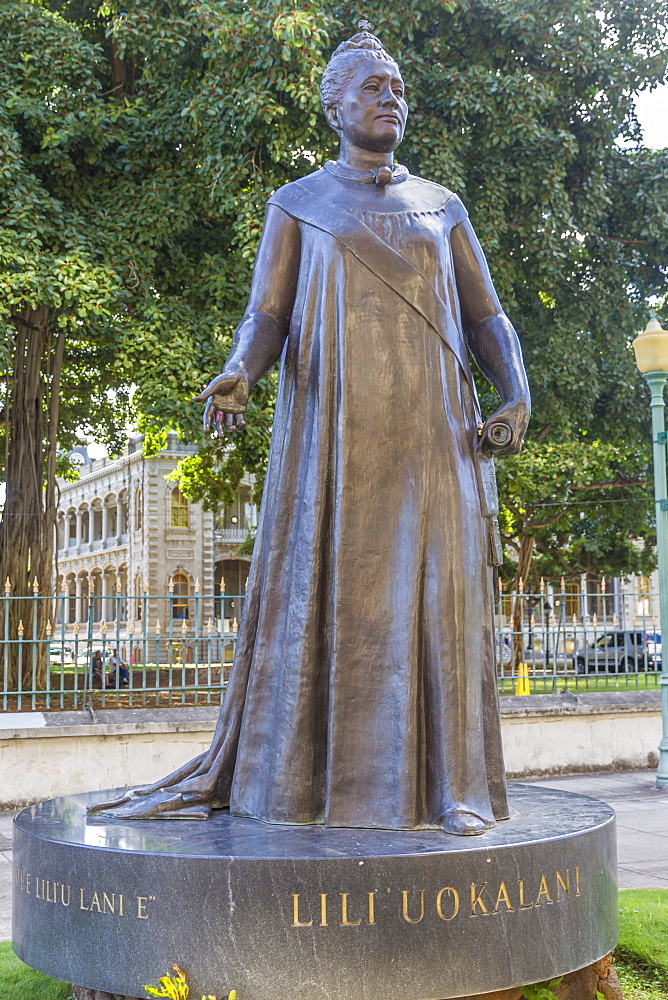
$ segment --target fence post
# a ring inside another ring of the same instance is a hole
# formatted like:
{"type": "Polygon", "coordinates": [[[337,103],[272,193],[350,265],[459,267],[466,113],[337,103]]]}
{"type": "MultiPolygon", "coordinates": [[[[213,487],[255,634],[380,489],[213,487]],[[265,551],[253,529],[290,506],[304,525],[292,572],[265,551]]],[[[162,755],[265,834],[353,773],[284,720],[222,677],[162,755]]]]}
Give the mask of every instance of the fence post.
{"type": "Polygon", "coordinates": [[[32,594],[32,605],[31,609],[32,613],[31,642],[31,672],[32,682],[31,707],[33,711],[36,706],[37,673],[38,657],[38,628],[39,606],[39,586],[36,576],[33,581],[32,594]]]}
{"type": "Polygon", "coordinates": [[[6,711],[8,707],[8,700],[7,696],[9,676],[9,651],[10,647],[9,636],[10,608],[10,600],[11,584],[8,576],[5,582],[4,609],[4,645],[3,668],[3,711],[6,711]]]}
{"type": "MultiPolygon", "coordinates": [[[[91,575],[89,582],[87,624],[86,659],[86,672],[90,682],[89,691],[89,705],[92,712],[93,706],[93,629],[94,607],[94,582],[91,575]]],[[[84,694],[84,700],[83,707],[86,707],[84,694]]]]}

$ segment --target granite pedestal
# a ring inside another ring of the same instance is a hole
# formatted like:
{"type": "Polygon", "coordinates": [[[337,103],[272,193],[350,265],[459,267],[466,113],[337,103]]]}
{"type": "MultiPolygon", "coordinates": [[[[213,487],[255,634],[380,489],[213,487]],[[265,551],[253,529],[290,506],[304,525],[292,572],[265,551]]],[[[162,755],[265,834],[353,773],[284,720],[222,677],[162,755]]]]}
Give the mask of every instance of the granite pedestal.
{"type": "Polygon", "coordinates": [[[350,1000],[441,1000],[541,981],[588,965],[609,953],[618,940],[614,811],[599,801],[552,789],[511,785],[511,819],[480,837],[456,837],[435,831],[400,832],[271,826],[217,812],[209,822],[174,820],[139,822],[86,819],[86,804],[112,795],[102,793],[58,798],[24,810],[15,818],[13,948],[27,964],[56,978],[126,997],[144,997],[143,985],[169,972],[174,961],[187,972],[193,997],[236,989],[241,1000],[271,1000],[277,996],[350,1000]]]}

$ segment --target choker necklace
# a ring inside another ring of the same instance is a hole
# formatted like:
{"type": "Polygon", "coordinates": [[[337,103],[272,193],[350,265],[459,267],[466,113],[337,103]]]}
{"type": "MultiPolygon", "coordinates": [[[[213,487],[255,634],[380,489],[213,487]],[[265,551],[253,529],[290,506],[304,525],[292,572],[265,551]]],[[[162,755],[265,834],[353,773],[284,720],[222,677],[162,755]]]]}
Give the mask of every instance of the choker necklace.
{"type": "Polygon", "coordinates": [[[383,166],[375,170],[360,170],[344,165],[337,161],[325,161],[324,167],[332,174],[342,179],[367,184],[376,184],[380,186],[385,186],[392,183],[401,183],[409,177],[409,171],[404,165],[394,163],[392,167],[383,166]]]}

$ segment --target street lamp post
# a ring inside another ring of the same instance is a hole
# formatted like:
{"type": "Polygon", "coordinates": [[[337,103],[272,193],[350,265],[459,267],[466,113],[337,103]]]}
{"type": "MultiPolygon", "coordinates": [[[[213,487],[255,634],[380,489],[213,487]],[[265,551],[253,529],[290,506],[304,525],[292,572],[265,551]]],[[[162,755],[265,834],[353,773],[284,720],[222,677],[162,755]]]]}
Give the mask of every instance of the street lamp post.
{"type": "MultiPolygon", "coordinates": [[[[659,601],[661,640],[668,635],[668,488],[666,464],[666,435],[664,390],[668,377],[668,331],[663,330],[653,311],[644,331],[637,336],[632,345],[635,353],[637,367],[650,388],[651,400],[657,549],[659,584],[659,601]]],[[[662,649],[661,692],[662,716],[662,737],[659,747],[659,760],[656,777],[657,787],[668,786],[668,652],[664,655],[662,649]]]]}

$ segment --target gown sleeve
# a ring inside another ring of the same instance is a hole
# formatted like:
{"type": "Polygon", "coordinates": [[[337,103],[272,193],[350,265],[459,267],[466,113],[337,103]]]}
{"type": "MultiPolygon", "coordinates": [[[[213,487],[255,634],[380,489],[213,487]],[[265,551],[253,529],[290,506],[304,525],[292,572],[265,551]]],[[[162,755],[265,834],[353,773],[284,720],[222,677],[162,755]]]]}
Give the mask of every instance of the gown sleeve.
{"type": "Polygon", "coordinates": [[[280,357],[291,317],[299,271],[300,249],[300,235],[298,223],[278,207],[269,204],[267,208],[264,228],[256,259],[247,306],[243,317],[235,333],[232,351],[225,366],[225,372],[232,372],[241,368],[245,369],[251,387],[265,374],[280,357]]]}

